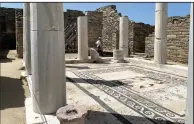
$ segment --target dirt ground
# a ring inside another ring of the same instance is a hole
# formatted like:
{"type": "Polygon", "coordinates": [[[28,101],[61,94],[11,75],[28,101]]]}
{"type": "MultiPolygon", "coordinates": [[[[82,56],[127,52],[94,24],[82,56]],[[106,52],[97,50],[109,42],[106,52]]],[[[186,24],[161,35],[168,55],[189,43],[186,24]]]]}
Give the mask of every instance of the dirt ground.
{"type": "Polygon", "coordinates": [[[1,90],[0,91],[1,101],[0,105],[1,117],[1,124],[25,124],[26,122],[25,115],[25,111],[24,102],[25,98],[29,96],[30,95],[28,87],[24,81],[20,80],[21,71],[20,69],[22,66],[22,59],[18,59],[16,56],[16,52],[15,50],[11,50],[8,55],[8,59],[1,59],[0,62],[0,71],[1,69],[0,76],[0,86],[1,90]]]}

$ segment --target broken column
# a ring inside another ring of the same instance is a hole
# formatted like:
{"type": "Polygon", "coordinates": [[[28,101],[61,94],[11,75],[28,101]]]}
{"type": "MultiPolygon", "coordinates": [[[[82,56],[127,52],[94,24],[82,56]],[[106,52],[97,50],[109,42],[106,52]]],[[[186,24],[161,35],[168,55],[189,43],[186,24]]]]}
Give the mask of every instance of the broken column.
{"type": "Polygon", "coordinates": [[[168,17],[167,13],[168,7],[168,3],[156,3],[155,16],[155,33],[154,50],[154,59],[155,63],[161,64],[165,64],[167,61],[167,48],[166,44],[167,40],[167,19],[168,17]]]}
{"type": "Polygon", "coordinates": [[[85,124],[85,118],[87,114],[87,110],[81,106],[67,105],[67,106],[59,108],[56,113],[56,116],[57,118],[60,122],[60,124],[85,124]]]}
{"type": "Polygon", "coordinates": [[[24,3],[23,16],[23,58],[24,60],[27,73],[27,74],[31,74],[31,46],[30,31],[30,3],[24,3]]]}
{"type": "Polygon", "coordinates": [[[186,118],[185,124],[193,124],[193,3],[191,3],[190,18],[190,32],[189,47],[188,63],[188,76],[187,91],[187,95],[186,110],[186,115],[185,120],[186,118]]]}
{"type": "Polygon", "coordinates": [[[87,16],[81,16],[77,18],[78,35],[78,59],[81,60],[87,60],[88,58],[88,27],[87,16]]]}
{"type": "Polygon", "coordinates": [[[128,45],[128,35],[129,37],[128,30],[128,17],[126,16],[122,17],[120,17],[120,26],[119,24],[120,28],[119,43],[119,49],[122,50],[123,50],[124,56],[124,57],[128,57],[128,48],[129,50],[128,45]]]}
{"type": "Polygon", "coordinates": [[[32,51],[31,53],[32,61],[32,93],[33,111],[37,113],[47,114],[56,112],[59,108],[66,105],[65,81],[65,73],[64,56],[65,52],[64,35],[64,24],[63,7],[63,3],[30,3],[31,25],[31,39],[32,43],[31,47],[32,51]]]}

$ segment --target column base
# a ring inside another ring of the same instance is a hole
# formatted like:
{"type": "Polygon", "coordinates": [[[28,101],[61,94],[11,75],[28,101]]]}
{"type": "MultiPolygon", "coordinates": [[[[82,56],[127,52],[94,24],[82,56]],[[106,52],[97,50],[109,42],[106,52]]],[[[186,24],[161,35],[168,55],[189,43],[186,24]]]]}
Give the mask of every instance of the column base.
{"type": "Polygon", "coordinates": [[[124,55],[123,50],[113,50],[113,59],[116,60],[124,60],[124,55]]]}

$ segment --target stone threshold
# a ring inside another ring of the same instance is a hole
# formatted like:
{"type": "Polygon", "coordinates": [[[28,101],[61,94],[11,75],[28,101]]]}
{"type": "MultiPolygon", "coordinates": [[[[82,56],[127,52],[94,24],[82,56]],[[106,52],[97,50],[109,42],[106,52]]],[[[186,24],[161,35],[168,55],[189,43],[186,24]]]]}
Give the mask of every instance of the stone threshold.
{"type": "MultiPolygon", "coordinates": [[[[38,114],[33,111],[32,104],[32,97],[29,97],[25,99],[25,104],[26,120],[26,124],[60,124],[60,123],[56,117],[57,116],[51,115],[38,114]]],[[[33,95],[32,88],[32,82],[31,75],[29,75],[26,77],[30,92],[31,96],[33,95]]]]}

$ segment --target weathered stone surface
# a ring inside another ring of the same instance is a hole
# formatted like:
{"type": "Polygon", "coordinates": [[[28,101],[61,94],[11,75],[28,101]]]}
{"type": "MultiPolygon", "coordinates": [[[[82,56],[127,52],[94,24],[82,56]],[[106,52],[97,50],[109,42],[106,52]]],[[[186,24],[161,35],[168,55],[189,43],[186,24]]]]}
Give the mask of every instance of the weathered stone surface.
{"type": "Polygon", "coordinates": [[[103,27],[102,22],[103,14],[102,12],[92,11],[88,11],[87,10],[86,15],[88,18],[88,47],[93,48],[97,47],[96,46],[96,44],[95,44],[99,37],[102,37],[102,29],[103,27]]]}
{"type": "Polygon", "coordinates": [[[1,50],[6,49],[14,49],[16,48],[15,33],[15,9],[13,8],[8,8],[0,7],[0,26],[1,30],[0,35],[0,48],[1,50]]]}
{"type": "Polygon", "coordinates": [[[90,53],[91,59],[95,59],[95,60],[99,59],[99,54],[94,48],[90,48],[90,53]]]}
{"type": "Polygon", "coordinates": [[[60,122],[60,124],[84,124],[84,120],[87,113],[87,110],[80,106],[75,107],[74,105],[67,105],[67,106],[59,108],[56,113],[57,118],[60,122]]]}
{"type": "MultiPolygon", "coordinates": [[[[188,14],[187,16],[181,17],[170,17],[168,18],[167,33],[167,60],[170,60],[175,62],[186,63],[188,62],[188,50],[189,32],[189,21],[190,17],[188,14]],[[186,26],[183,26],[184,25],[186,26]]],[[[154,33],[153,33],[146,37],[145,44],[145,52],[148,57],[153,57],[154,55],[154,33]]]]}
{"type": "Polygon", "coordinates": [[[123,50],[120,50],[117,49],[113,50],[113,59],[116,60],[124,60],[124,55],[123,50]]]}
{"type": "Polygon", "coordinates": [[[23,10],[21,9],[15,9],[15,18],[16,32],[16,45],[17,53],[19,58],[23,58],[23,10]]]}

